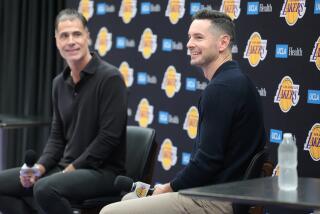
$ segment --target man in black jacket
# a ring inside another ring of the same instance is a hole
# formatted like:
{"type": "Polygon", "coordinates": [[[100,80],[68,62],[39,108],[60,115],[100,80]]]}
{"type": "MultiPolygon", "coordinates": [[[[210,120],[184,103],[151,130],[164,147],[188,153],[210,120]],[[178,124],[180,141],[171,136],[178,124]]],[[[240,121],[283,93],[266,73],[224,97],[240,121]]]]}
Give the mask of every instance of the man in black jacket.
{"type": "Polygon", "coordinates": [[[125,201],[109,205],[103,208],[100,214],[115,213],[119,214],[128,213],[134,214],[149,213],[163,213],[167,214],[182,213],[233,213],[231,203],[218,201],[195,200],[178,194],[177,191],[182,189],[233,181],[241,179],[252,157],[265,146],[265,134],[262,108],[259,95],[254,85],[247,76],[243,74],[237,62],[232,60],[232,48],[235,36],[235,27],[230,17],[223,13],[210,10],[203,10],[194,15],[188,34],[189,38],[187,45],[191,58],[191,64],[201,67],[205,76],[209,80],[209,84],[203,92],[198,105],[199,114],[198,133],[190,162],[171,182],[156,186],[153,196],[125,201]]]}
{"type": "Polygon", "coordinates": [[[114,180],[117,175],[125,173],[127,102],[126,87],[121,75],[117,68],[99,58],[97,54],[89,52],[89,35],[86,19],[75,10],[66,9],[60,12],[56,19],[55,31],[56,43],[62,57],[66,60],[67,66],[62,73],[55,78],[53,82],[52,100],[53,104],[53,116],[50,135],[43,153],[35,166],[36,172],[31,171],[24,175],[19,175],[20,168],[9,169],[0,173],[0,211],[6,214],[32,213],[32,210],[25,201],[25,197],[33,197],[39,213],[54,214],[64,214],[73,213],[70,205],[69,200],[82,200],[115,192],[113,185],[114,180]]]}

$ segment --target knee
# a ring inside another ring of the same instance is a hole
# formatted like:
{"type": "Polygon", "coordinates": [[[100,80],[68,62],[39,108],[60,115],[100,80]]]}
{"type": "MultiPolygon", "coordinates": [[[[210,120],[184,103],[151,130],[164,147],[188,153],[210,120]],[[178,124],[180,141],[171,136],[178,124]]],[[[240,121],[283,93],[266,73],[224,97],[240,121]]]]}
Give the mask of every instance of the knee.
{"type": "Polygon", "coordinates": [[[108,213],[112,214],[114,213],[121,214],[125,214],[129,213],[120,208],[122,207],[123,208],[121,205],[121,202],[116,202],[118,203],[114,203],[107,205],[104,207],[102,209],[99,213],[100,214],[110,214],[108,213]]]}
{"type": "Polygon", "coordinates": [[[121,201],[124,201],[138,198],[137,194],[135,192],[131,192],[126,194],[122,197],[121,201]]]}
{"type": "Polygon", "coordinates": [[[103,207],[101,211],[100,210],[99,214],[103,214],[114,213],[112,211],[112,207],[110,210],[110,205],[106,205],[108,206],[103,207]]]}
{"type": "Polygon", "coordinates": [[[107,206],[106,206],[104,207],[103,207],[101,211],[100,210],[99,214],[105,214],[109,211],[107,211],[107,206]]]}
{"type": "Polygon", "coordinates": [[[35,184],[33,190],[33,194],[36,201],[41,202],[42,200],[46,200],[50,195],[51,189],[52,189],[48,183],[48,182],[45,181],[45,179],[39,179],[35,184]]]}

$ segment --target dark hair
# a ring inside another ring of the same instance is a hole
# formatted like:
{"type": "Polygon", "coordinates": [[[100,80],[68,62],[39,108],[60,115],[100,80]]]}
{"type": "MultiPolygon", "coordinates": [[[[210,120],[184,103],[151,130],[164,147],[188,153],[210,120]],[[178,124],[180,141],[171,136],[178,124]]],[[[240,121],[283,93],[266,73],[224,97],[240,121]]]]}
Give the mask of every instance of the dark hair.
{"type": "Polygon", "coordinates": [[[230,36],[230,41],[229,48],[232,48],[233,43],[234,45],[235,37],[235,26],[231,18],[226,14],[215,10],[204,9],[199,11],[192,17],[193,22],[195,20],[210,20],[213,26],[217,28],[230,36]]]}
{"type": "Polygon", "coordinates": [[[58,28],[58,24],[62,21],[69,20],[73,20],[77,19],[80,20],[83,26],[83,27],[87,29],[87,21],[85,17],[80,13],[77,10],[73,9],[65,9],[61,11],[60,11],[56,18],[55,23],[55,29],[57,32],[58,28]]]}

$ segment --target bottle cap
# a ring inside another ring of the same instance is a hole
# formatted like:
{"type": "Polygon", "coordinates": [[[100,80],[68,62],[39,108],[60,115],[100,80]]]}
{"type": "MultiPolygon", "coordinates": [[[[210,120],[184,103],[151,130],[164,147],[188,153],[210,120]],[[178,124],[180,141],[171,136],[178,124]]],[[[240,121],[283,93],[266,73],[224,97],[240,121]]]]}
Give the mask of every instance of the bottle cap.
{"type": "Polygon", "coordinates": [[[289,139],[287,138],[292,138],[292,134],[290,133],[284,133],[283,138],[289,139]]]}

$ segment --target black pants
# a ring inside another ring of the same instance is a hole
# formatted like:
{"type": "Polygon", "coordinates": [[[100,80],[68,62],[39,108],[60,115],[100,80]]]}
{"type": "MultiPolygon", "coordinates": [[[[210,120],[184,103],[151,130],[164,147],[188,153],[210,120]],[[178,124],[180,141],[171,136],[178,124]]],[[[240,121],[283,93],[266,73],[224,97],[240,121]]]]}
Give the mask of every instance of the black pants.
{"type": "Polygon", "coordinates": [[[19,172],[20,168],[16,168],[5,170],[0,172],[0,211],[4,214],[25,214],[34,213],[57,214],[72,214],[72,210],[69,201],[79,201],[108,194],[115,194],[116,190],[114,189],[113,184],[116,175],[114,172],[105,170],[78,169],[73,172],[67,173],[62,173],[60,168],[56,167],[48,172],[45,176],[39,179],[35,184],[33,188],[23,188],[19,179],[19,172]]]}

